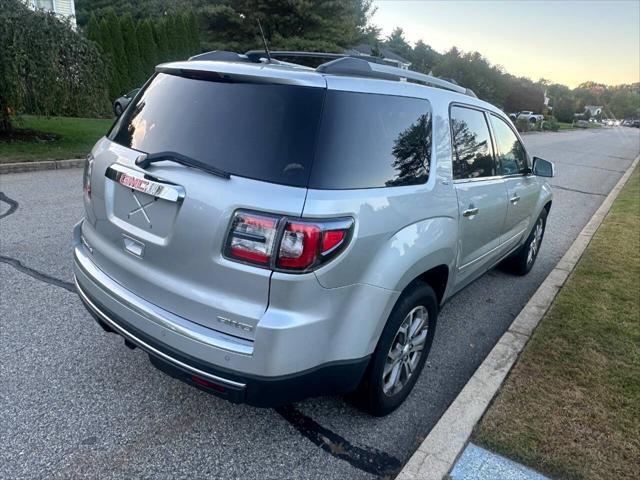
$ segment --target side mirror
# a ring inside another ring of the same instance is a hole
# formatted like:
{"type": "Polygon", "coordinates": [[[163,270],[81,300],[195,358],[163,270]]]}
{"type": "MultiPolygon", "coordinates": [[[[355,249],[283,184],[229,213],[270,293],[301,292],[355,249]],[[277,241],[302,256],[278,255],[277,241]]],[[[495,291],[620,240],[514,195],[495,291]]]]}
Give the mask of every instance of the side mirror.
{"type": "Polygon", "coordinates": [[[533,174],[538,176],[545,177],[553,177],[555,173],[555,168],[553,163],[538,157],[533,157],[533,174]]]}

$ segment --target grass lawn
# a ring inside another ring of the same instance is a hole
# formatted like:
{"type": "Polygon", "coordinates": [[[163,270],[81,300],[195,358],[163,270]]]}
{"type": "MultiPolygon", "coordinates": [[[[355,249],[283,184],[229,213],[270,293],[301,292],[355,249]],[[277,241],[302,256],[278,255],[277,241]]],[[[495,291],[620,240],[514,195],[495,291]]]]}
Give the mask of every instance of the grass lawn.
{"type": "Polygon", "coordinates": [[[491,450],[525,464],[555,479],[636,479],[640,473],[640,171],[636,169],[565,286],[541,323],[491,406],[474,432],[474,441],[491,450]]]}
{"type": "Polygon", "coordinates": [[[83,158],[91,149],[97,140],[105,134],[113,123],[113,119],[74,118],[70,117],[44,117],[23,115],[19,120],[13,120],[13,125],[16,130],[27,129],[48,134],[53,134],[53,139],[34,138],[27,140],[10,140],[0,137],[0,163],[78,158],[83,158]]]}

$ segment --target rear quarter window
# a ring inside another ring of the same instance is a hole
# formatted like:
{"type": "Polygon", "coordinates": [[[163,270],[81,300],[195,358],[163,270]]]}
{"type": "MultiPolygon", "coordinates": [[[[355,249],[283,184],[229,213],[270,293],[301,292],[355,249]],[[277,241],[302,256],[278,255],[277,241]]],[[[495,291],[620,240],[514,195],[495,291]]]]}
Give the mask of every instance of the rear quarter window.
{"type": "Polygon", "coordinates": [[[316,189],[351,189],[398,186],[420,184],[427,181],[430,167],[432,144],[432,117],[430,104],[428,100],[396,96],[336,91],[329,90],[326,95],[318,139],[318,146],[310,177],[309,187],[316,189]]]}

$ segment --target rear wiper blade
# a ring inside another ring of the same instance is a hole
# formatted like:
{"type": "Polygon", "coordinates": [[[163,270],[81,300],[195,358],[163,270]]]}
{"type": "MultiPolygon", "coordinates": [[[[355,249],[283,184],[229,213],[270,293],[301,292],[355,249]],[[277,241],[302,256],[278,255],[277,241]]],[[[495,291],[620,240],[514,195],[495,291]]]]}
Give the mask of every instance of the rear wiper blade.
{"type": "Polygon", "coordinates": [[[145,170],[150,164],[162,161],[170,161],[194,168],[196,168],[223,178],[230,179],[231,177],[229,173],[200,161],[176,152],[168,151],[164,151],[151,154],[143,154],[138,157],[134,163],[145,170]]]}

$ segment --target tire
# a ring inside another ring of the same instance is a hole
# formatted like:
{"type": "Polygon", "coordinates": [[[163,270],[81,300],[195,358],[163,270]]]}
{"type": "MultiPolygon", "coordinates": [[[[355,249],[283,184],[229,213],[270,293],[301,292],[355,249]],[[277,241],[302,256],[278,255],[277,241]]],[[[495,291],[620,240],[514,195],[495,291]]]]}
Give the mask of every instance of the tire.
{"type": "Polygon", "coordinates": [[[114,112],[117,118],[118,117],[122,114],[122,112],[123,110],[121,105],[118,103],[117,102],[114,106],[114,112]]]}
{"type": "Polygon", "coordinates": [[[523,245],[510,257],[503,262],[504,269],[516,275],[522,276],[527,274],[532,268],[538,255],[544,235],[548,213],[546,209],[543,209],[535,223],[529,236],[523,245]]]}
{"type": "Polygon", "coordinates": [[[426,362],[434,337],[438,311],[438,301],[433,289],[423,282],[413,282],[403,293],[393,309],[383,331],[362,382],[355,396],[357,406],[368,413],[377,416],[387,415],[400,406],[412,390],[426,362]],[[409,345],[417,346],[416,339],[421,339],[422,350],[411,352],[409,345]],[[409,322],[409,331],[413,325],[415,330],[413,337],[409,337],[403,331],[407,332],[407,322],[409,322]],[[393,350],[398,359],[391,359],[393,350]],[[394,384],[392,374],[397,379],[394,384]],[[386,369],[388,373],[384,375],[386,369]]]}

